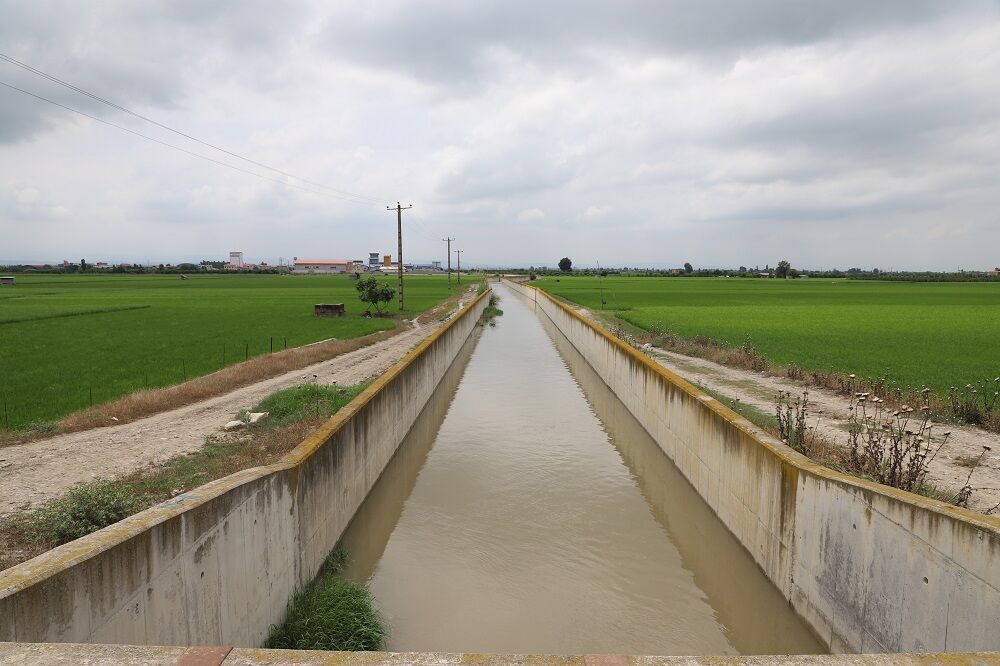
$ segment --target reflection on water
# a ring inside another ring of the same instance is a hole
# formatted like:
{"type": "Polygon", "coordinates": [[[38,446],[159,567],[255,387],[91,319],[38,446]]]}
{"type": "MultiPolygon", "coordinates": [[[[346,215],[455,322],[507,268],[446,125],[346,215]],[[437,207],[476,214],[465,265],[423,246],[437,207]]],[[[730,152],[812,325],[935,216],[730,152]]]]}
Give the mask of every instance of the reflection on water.
{"type": "Polygon", "coordinates": [[[726,531],[647,434],[550,323],[548,332],[528,301],[501,286],[503,317],[483,333],[470,356],[461,357],[351,524],[341,543],[353,554],[347,576],[368,582],[392,629],[389,650],[560,653],[702,654],[819,652],[821,648],[735,540],[726,531]]]}

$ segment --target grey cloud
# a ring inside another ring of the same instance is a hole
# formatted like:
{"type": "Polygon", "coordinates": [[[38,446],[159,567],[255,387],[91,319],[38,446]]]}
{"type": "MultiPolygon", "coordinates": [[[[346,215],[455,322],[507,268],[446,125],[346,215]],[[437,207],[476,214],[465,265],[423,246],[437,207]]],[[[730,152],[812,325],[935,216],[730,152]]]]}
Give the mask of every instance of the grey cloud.
{"type": "Polygon", "coordinates": [[[320,37],[325,47],[340,57],[409,73],[434,85],[458,85],[488,74],[492,66],[490,55],[500,48],[551,66],[579,59],[581,53],[598,46],[647,53],[673,53],[732,57],[744,51],[767,46],[791,46],[825,39],[835,35],[867,33],[888,27],[913,25],[960,11],[989,12],[998,6],[991,0],[969,0],[947,4],[930,0],[899,0],[799,2],[792,0],[764,0],[756,2],[733,2],[725,0],[585,0],[571,3],[524,0],[492,0],[474,3],[457,3],[443,0],[416,3],[404,2],[393,5],[360,5],[335,14],[320,37]]]}

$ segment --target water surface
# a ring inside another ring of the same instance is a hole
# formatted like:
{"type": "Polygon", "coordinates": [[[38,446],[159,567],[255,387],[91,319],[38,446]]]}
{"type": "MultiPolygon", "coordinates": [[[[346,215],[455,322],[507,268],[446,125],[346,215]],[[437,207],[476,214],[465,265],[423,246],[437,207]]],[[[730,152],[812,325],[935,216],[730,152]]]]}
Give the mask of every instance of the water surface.
{"type": "Polygon", "coordinates": [[[391,628],[390,650],[540,653],[695,654],[764,654],[823,652],[818,642],[654,442],[561,334],[521,296],[496,284],[504,314],[465,349],[341,540],[353,557],[345,575],[368,583],[391,628]]]}

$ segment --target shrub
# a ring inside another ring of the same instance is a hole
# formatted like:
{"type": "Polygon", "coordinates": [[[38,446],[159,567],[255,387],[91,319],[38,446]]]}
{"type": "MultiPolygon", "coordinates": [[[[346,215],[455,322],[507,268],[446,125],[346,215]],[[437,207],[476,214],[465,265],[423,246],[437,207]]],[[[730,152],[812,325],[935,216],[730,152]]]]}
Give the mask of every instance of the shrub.
{"type": "Polygon", "coordinates": [[[109,482],[101,481],[75,487],[63,498],[53,501],[36,511],[31,520],[31,531],[41,540],[58,545],[64,544],[113,524],[137,512],[141,506],[140,501],[126,489],[109,482]]]}
{"type": "Polygon", "coordinates": [[[781,439],[792,448],[806,455],[810,455],[811,445],[810,431],[807,425],[809,402],[808,392],[803,392],[801,396],[793,399],[790,393],[779,391],[776,400],[776,412],[777,428],[781,439]]]}
{"type": "Polygon", "coordinates": [[[380,315],[384,313],[386,305],[395,297],[396,291],[387,285],[380,282],[373,277],[367,277],[358,280],[355,285],[360,300],[373,306],[380,315]]]}

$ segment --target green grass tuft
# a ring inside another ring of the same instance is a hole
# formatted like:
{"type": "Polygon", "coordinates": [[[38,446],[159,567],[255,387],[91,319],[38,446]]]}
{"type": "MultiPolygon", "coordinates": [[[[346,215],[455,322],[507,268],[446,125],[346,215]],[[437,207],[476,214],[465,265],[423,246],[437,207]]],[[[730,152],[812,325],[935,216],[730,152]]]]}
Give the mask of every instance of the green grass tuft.
{"type": "Polygon", "coordinates": [[[347,404],[365,389],[368,383],[344,387],[307,384],[275,392],[260,402],[250,411],[259,412],[268,412],[269,416],[261,423],[269,427],[280,427],[300,421],[311,416],[330,416],[347,404]]]}
{"type": "Polygon", "coordinates": [[[375,607],[373,598],[365,586],[342,578],[338,575],[347,561],[347,553],[338,547],[327,559],[318,578],[294,596],[290,604],[285,622],[280,626],[274,626],[265,644],[268,648],[340,651],[374,651],[382,648],[388,635],[385,621],[375,607]]]}

